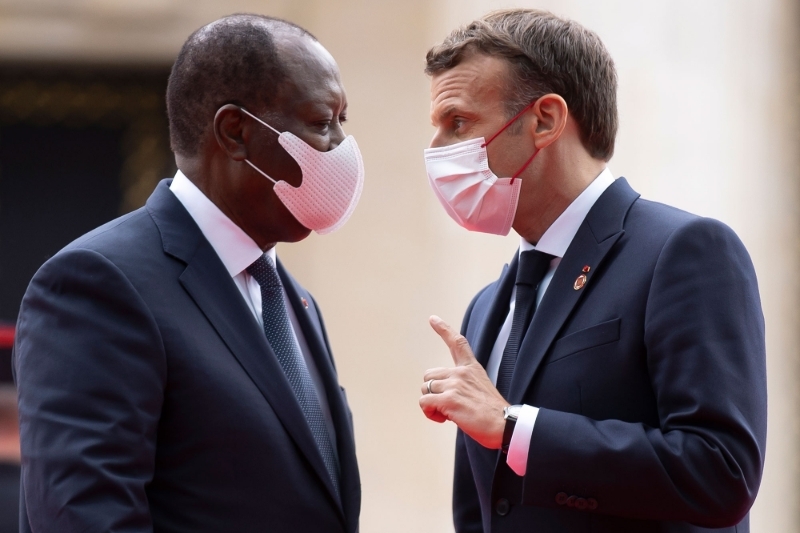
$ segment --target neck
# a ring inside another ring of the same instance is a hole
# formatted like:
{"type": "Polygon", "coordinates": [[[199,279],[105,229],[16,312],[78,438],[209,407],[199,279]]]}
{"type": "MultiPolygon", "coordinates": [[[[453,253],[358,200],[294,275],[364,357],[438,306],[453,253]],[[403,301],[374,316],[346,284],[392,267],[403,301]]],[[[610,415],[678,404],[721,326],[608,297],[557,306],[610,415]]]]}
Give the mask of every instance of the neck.
{"type": "Polygon", "coordinates": [[[233,203],[219,187],[215,187],[213,184],[236,179],[229,177],[230,169],[230,163],[229,159],[193,157],[187,157],[176,154],[176,162],[178,167],[185,176],[235,224],[251,237],[258,246],[265,252],[275,246],[277,240],[262,237],[260,233],[251,228],[241,216],[242,209],[237,209],[233,203]],[[219,176],[215,180],[214,176],[219,176]]]}
{"type": "Polygon", "coordinates": [[[588,156],[584,158],[570,158],[568,165],[561,164],[547,165],[545,160],[543,167],[529,174],[544,176],[538,179],[532,176],[527,178],[530,186],[527,187],[524,179],[518,207],[513,226],[516,232],[528,242],[536,244],[551,225],[606,167],[606,162],[592,158],[588,156]]]}

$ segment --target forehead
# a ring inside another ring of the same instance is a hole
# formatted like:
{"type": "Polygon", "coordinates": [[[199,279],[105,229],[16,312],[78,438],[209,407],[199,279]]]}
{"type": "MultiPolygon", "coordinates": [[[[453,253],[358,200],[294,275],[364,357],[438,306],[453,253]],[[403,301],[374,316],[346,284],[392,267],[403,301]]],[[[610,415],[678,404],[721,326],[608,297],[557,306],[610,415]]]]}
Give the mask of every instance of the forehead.
{"type": "Polygon", "coordinates": [[[493,57],[485,54],[473,53],[452,68],[433,75],[431,79],[431,109],[432,115],[444,115],[451,107],[466,108],[472,111],[479,112],[483,110],[493,111],[502,106],[504,100],[510,68],[506,59],[493,57]]]}
{"type": "Polygon", "coordinates": [[[340,107],[344,104],[346,97],[339,70],[335,61],[328,51],[319,43],[309,38],[300,36],[288,36],[284,38],[276,38],[278,51],[287,76],[283,92],[284,100],[288,103],[307,105],[322,105],[334,107],[340,107]]]}

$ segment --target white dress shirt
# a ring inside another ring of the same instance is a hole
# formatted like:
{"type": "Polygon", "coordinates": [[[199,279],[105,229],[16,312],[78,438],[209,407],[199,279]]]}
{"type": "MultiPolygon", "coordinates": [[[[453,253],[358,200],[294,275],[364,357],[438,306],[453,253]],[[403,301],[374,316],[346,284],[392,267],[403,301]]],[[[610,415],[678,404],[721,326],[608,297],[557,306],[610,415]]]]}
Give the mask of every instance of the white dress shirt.
{"type": "MultiPolygon", "coordinates": [[[[238,289],[245,302],[263,331],[262,301],[260,284],[245,270],[264,253],[256,243],[240,228],[234,223],[194,184],[178,169],[169,189],[184,206],[219,257],[238,289]]],[[[336,445],[335,430],[321,377],[292,306],[284,290],[283,295],[295,341],[303,356],[318,396],[332,442],[335,451],[336,445]]],[[[276,252],[274,247],[266,252],[276,266],[276,252]]]]}
{"type": "MultiPolygon", "coordinates": [[[[537,306],[541,301],[566,251],[591,208],[602,194],[615,181],[612,174],[607,167],[593,181],[564,211],[545,232],[535,246],[521,238],[520,243],[520,253],[531,250],[537,250],[554,256],[537,292],[537,306]]],[[[506,462],[512,470],[520,476],[524,476],[526,472],[530,441],[538,413],[538,407],[524,405],[520,411],[510,443],[506,462]]],[[[515,307],[516,287],[513,287],[510,299],[509,311],[499,333],[489,358],[486,368],[490,378],[495,385],[505,346],[510,335],[515,307]]]]}

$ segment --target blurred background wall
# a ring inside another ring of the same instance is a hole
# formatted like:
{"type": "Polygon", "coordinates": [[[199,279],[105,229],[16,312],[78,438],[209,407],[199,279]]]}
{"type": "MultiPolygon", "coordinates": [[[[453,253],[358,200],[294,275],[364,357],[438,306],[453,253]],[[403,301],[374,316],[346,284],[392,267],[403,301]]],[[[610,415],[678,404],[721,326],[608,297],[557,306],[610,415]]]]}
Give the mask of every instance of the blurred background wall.
{"type": "Polygon", "coordinates": [[[316,297],[324,311],[341,378],[354,411],[363,489],[362,532],[451,531],[450,506],[454,426],[427,422],[416,405],[425,368],[450,364],[448,353],[426,324],[433,312],[456,325],[475,291],[495,279],[518,245],[516,235],[500,238],[464,232],[446,217],[428,189],[421,153],[430,138],[428,81],[422,72],[425,51],[454,28],[492,9],[512,6],[541,7],[577,20],[600,34],[618,65],[621,125],[616,154],[609,166],[616,176],[624,175],[643,196],[724,221],[737,231],[754,257],[767,321],[770,415],[767,460],[763,484],[751,516],[754,533],[792,533],[800,530],[798,311],[798,276],[793,270],[800,260],[800,12],[796,0],[551,0],[504,2],[485,0],[228,0],[0,0],[0,319],[12,323],[27,279],[47,257],[84,231],[142,203],[158,179],[171,176],[173,170],[164,127],[163,91],[170,63],[190,31],[224,14],[246,11],[285,17],[311,30],[339,61],[350,102],[348,132],[356,135],[364,155],[368,175],[363,198],[350,223],[336,234],[278,247],[282,258],[316,297]]]}

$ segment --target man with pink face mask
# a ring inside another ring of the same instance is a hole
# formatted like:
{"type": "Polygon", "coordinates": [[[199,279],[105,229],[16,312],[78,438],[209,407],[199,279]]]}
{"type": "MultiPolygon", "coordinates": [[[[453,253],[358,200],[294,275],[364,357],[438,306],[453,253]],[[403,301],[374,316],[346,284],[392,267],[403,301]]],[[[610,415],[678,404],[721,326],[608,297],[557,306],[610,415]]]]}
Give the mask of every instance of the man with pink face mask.
{"type": "Polygon", "coordinates": [[[301,241],[313,230],[323,235],[343,226],[361,195],[365,169],[356,143],[342,131],[348,104],[335,60],[311,34],[290,22],[254,15],[232,15],[197,30],[184,45],[171,72],[167,94],[171,141],[179,170],[173,179],[161,182],[143,208],[111,222],[72,243],[45,264],[31,282],[20,310],[15,351],[22,439],[22,532],[165,531],[357,532],[361,497],[351,415],[337,376],[322,317],[313,297],[297,283],[276,258],[275,243],[301,241]]]}
{"type": "Polygon", "coordinates": [[[726,225],[639,198],[624,178],[615,179],[608,168],[617,128],[616,77],[613,61],[597,36],[578,24],[538,10],[498,11],[455,31],[427,53],[427,72],[431,77],[431,116],[436,132],[424,159],[431,188],[450,217],[466,230],[505,235],[513,228],[521,237],[520,248],[499,278],[477,294],[466,311],[460,334],[434,315],[429,322],[449,348],[456,366],[426,371],[419,405],[430,420],[457,423],[453,512],[457,533],[567,532],[586,533],[749,531],[748,513],[759,488],[764,461],[767,414],[764,327],[755,272],[743,244],[726,225]]]}

